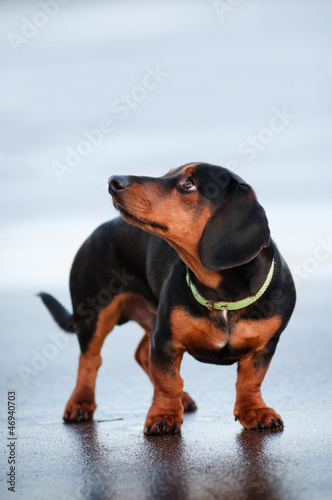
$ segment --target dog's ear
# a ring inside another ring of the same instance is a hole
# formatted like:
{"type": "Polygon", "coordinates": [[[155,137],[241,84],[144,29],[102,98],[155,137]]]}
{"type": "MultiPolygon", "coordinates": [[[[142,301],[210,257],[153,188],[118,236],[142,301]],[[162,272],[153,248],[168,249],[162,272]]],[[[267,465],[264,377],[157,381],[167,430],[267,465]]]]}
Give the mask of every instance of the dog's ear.
{"type": "Polygon", "coordinates": [[[255,194],[251,187],[245,184],[235,182],[235,186],[226,198],[224,202],[209,219],[203,231],[199,246],[199,255],[202,265],[209,270],[216,271],[232,268],[246,263],[253,259],[263,248],[269,246],[270,240],[270,233],[266,216],[264,210],[257,201],[255,194]]]}

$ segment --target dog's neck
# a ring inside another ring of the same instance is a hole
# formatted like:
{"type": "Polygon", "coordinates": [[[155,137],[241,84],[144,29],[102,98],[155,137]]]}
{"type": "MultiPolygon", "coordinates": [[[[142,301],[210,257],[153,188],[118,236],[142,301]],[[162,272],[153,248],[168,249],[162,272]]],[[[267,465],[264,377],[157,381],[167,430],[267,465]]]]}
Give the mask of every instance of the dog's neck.
{"type": "Polygon", "coordinates": [[[187,265],[192,272],[198,282],[202,284],[203,286],[214,289],[218,287],[221,281],[221,277],[219,272],[210,271],[203,267],[198,256],[196,256],[189,252],[172,241],[170,241],[164,237],[164,238],[177,252],[181,258],[183,262],[187,265]]]}
{"type": "Polygon", "coordinates": [[[207,299],[215,301],[220,301],[233,302],[244,299],[250,296],[254,296],[262,286],[269,272],[273,258],[274,252],[274,248],[272,244],[267,248],[264,248],[254,259],[247,263],[237,267],[213,273],[205,270],[202,265],[195,266],[196,262],[185,262],[188,266],[190,270],[190,278],[193,283],[201,295],[207,299]]]}

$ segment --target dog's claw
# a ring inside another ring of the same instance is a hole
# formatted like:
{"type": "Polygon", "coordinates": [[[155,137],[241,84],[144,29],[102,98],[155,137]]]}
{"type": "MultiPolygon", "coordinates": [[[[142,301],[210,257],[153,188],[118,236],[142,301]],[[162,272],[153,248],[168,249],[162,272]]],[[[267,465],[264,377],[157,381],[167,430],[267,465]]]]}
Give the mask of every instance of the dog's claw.
{"type": "Polygon", "coordinates": [[[171,427],[169,426],[167,426],[165,432],[166,435],[169,435],[173,434],[173,431],[171,427]]]}
{"type": "Polygon", "coordinates": [[[274,425],[274,427],[279,427],[280,424],[274,419],[271,419],[271,421],[274,425]]]}
{"type": "Polygon", "coordinates": [[[258,429],[263,429],[264,427],[263,423],[260,421],[258,421],[257,424],[258,429]]]}
{"type": "Polygon", "coordinates": [[[151,422],[147,421],[145,425],[145,430],[143,431],[146,436],[168,436],[181,433],[181,426],[180,419],[172,415],[161,415],[159,416],[155,416],[151,422]]]}
{"type": "Polygon", "coordinates": [[[237,421],[239,417],[238,415],[235,415],[235,421],[237,421]]]}
{"type": "Polygon", "coordinates": [[[282,419],[278,419],[278,421],[281,427],[284,427],[284,423],[282,419]]]}
{"type": "Polygon", "coordinates": [[[168,435],[172,434],[172,430],[170,426],[166,423],[168,422],[164,422],[163,424],[163,428],[162,430],[164,435],[168,435]]]}
{"type": "Polygon", "coordinates": [[[159,424],[157,424],[156,427],[151,430],[151,429],[149,426],[146,430],[146,435],[154,436],[158,436],[162,435],[161,428],[159,424]]]}

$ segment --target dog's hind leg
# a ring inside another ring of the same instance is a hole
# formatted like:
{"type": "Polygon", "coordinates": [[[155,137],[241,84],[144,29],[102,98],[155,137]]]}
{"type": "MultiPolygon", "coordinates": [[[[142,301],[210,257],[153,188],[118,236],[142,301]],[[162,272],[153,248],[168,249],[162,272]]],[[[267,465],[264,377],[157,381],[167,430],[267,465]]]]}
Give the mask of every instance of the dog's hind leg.
{"type": "Polygon", "coordinates": [[[144,335],[139,344],[136,350],[135,354],[135,358],[138,363],[146,373],[152,382],[149,369],[149,345],[150,341],[151,329],[146,329],[144,335]]]}
{"type": "MultiPolygon", "coordinates": [[[[147,374],[152,382],[149,366],[149,346],[150,342],[151,328],[150,329],[146,329],[144,335],[139,344],[135,353],[135,359],[147,374]]],[[[185,412],[189,412],[194,411],[198,408],[195,402],[190,396],[187,392],[183,391],[182,396],[182,402],[185,412]]]]}
{"type": "Polygon", "coordinates": [[[98,370],[102,362],[101,351],[105,338],[118,322],[122,311],[122,305],[121,296],[117,296],[110,304],[98,313],[97,321],[90,324],[90,326],[84,323],[78,333],[81,349],[76,386],[64,410],[63,418],[65,422],[78,422],[92,419],[96,408],[95,395],[95,385],[98,370]]]}

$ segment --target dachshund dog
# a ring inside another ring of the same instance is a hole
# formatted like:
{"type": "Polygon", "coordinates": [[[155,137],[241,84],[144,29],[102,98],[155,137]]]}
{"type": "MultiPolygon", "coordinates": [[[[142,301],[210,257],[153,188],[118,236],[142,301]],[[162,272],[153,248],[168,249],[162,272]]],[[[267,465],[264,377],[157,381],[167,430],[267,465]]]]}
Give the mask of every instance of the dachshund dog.
{"type": "Polygon", "coordinates": [[[281,334],[291,317],[296,301],[295,287],[288,267],[270,236],[267,218],[252,188],[239,176],[224,168],[204,163],[191,163],[172,170],[162,177],[112,176],[109,180],[109,192],[121,216],[98,227],[82,246],[74,259],[70,279],[73,314],[69,313],[55,298],[43,292],[40,296],[58,324],[65,330],[77,334],[81,352],[76,386],[66,406],[63,417],[66,423],[91,420],[95,409],[95,385],[98,368],[101,364],[101,349],[107,334],[116,326],[134,319],[145,332],[134,357],[150,378],[154,387],[154,396],[144,424],[144,435],[180,434],[184,411],[195,411],[196,403],[183,388],[180,367],[183,355],[186,351],[199,361],[223,365],[238,363],[234,416],[246,429],[283,428],[281,416],[263,401],[260,388],[281,334]]]}

